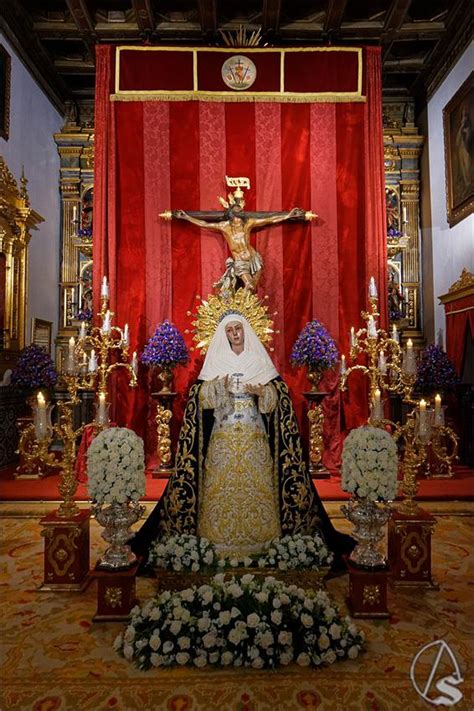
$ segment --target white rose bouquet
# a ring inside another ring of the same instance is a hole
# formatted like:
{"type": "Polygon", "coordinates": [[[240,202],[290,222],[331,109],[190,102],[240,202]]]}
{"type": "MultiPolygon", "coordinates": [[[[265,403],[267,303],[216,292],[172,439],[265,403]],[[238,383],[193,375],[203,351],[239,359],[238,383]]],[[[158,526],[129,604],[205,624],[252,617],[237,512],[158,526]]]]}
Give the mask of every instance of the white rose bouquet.
{"type": "Polygon", "coordinates": [[[276,567],[280,570],[316,570],[323,566],[329,566],[333,559],[333,555],[329,550],[320,535],[316,533],[312,536],[299,534],[288,535],[272,540],[266,547],[265,553],[258,558],[257,563],[258,567],[276,567]]]}
{"type": "Polygon", "coordinates": [[[92,500],[98,504],[124,503],[130,500],[137,502],[145,493],[145,468],[143,440],[130,429],[117,427],[103,430],[92,442],[87,453],[88,490],[92,500]]]}
{"type": "Polygon", "coordinates": [[[397,491],[397,475],[398,467],[397,446],[390,434],[384,430],[370,426],[363,426],[351,431],[344,443],[342,458],[342,478],[341,485],[343,490],[354,494],[358,497],[372,501],[390,501],[395,499],[397,491]]]}
{"type": "Polygon", "coordinates": [[[340,659],[355,659],[364,647],[364,635],[348,617],[342,617],[326,592],[306,591],[294,585],[287,585],[271,577],[258,578],[250,574],[225,580],[223,574],[214,576],[209,585],[194,586],[176,593],[165,591],[142,606],[132,609],[130,622],[125,631],[116,638],[114,647],[118,653],[142,670],[147,670],[153,667],[186,666],[203,667],[207,665],[261,668],[273,668],[295,662],[300,665],[317,667],[331,664],[340,659]]]}

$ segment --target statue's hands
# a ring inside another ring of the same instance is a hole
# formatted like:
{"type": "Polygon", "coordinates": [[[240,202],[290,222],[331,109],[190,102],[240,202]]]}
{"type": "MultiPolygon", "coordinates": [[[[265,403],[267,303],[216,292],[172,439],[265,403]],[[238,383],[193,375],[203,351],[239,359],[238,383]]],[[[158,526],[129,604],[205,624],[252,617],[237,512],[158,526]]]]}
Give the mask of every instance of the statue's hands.
{"type": "Polygon", "coordinates": [[[264,385],[260,384],[255,385],[247,384],[245,387],[245,391],[251,395],[262,396],[264,392],[264,385]]]}
{"type": "Polygon", "coordinates": [[[305,217],[305,212],[302,208],[296,207],[290,211],[289,216],[292,218],[304,219],[305,217]]]}

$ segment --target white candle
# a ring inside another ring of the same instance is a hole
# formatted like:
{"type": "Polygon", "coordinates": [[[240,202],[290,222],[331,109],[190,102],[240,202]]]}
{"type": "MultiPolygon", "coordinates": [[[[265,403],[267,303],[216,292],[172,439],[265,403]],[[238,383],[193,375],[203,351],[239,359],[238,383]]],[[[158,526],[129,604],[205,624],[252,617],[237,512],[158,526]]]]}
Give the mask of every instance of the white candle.
{"type": "Polygon", "coordinates": [[[354,327],[351,327],[350,332],[350,341],[351,347],[357,346],[356,345],[357,341],[356,340],[355,331],[354,327]]]}
{"type": "Polygon", "coordinates": [[[421,399],[419,403],[420,414],[422,412],[426,412],[426,404],[427,404],[425,400],[423,399],[421,399]]]}
{"type": "Polygon", "coordinates": [[[123,336],[123,343],[128,346],[129,344],[129,327],[127,322],[124,327],[123,336]]]}
{"type": "Polygon", "coordinates": [[[372,415],[371,419],[374,421],[379,421],[383,420],[383,409],[381,399],[381,391],[377,388],[374,392],[374,398],[372,404],[372,415]]]}
{"type": "Polygon", "coordinates": [[[98,367],[97,360],[95,355],[95,351],[96,350],[92,349],[90,355],[90,357],[88,367],[89,372],[94,373],[97,369],[97,365],[98,367]]]}
{"type": "Polygon", "coordinates": [[[406,350],[404,356],[402,368],[404,373],[408,375],[416,375],[416,361],[414,352],[413,347],[413,343],[411,339],[408,339],[407,344],[406,350]]]}
{"type": "Polygon", "coordinates": [[[402,210],[402,215],[403,223],[407,223],[407,210],[405,205],[403,205],[402,210]]]}
{"type": "Polygon", "coordinates": [[[434,421],[434,425],[439,427],[444,425],[444,415],[443,411],[441,407],[441,397],[438,393],[435,397],[435,402],[434,421]]]}
{"type": "Polygon", "coordinates": [[[82,321],[81,324],[80,328],[79,337],[80,340],[85,338],[86,336],[86,326],[85,321],[82,321]]]}
{"type": "Polygon", "coordinates": [[[101,330],[103,334],[109,333],[111,329],[111,323],[110,312],[108,309],[105,314],[101,330]]]}
{"type": "Polygon", "coordinates": [[[367,325],[367,336],[372,339],[377,338],[377,331],[375,322],[374,318],[371,314],[368,318],[367,325]]]}
{"type": "Polygon", "coordinates": [[[87,357],[87,355],[84,351],[83,356],[83,358],[81,368],[82,371],[87,371],[88,362],[87,357]]]}
{"type": "Polygon", "coordinates": [[[344,353],[341,357],[341,361],[340,372],[341,375],[345,374],[346,370],[346,359],[344,353]]]}
{"type": "Polygon", "coordinates": [[[396,325],[394,324],[392,328],[392,339],[398,343],[399,341],[399,336],[396,325]]]}
{"type": "Polygon", "coordinates": [[[68,355],[66,365],[66,372],[69,374],[73,374],[75,370],[75,341],[74,337],[69,338],[68,351],[68,355]]]}
{"type": "Polygon", "coordinates": [[[46,402],[43,393],[40,391],[37,395],[37,406],[35,414],[35,420],[34,424],[35,428],[35,434],[37,439],[40,440],[47,438],[48,434],[47,427],[48,424],[47,419],[46,402]]]}
{"type": "Polygon", "coordinates": [[[73,217],[73,218],[74,223],[77,219],[77,207],[75,204],[72,209],[73,217]]]}
{"type": "Polygon", "coordinates": [[[383,350],[381,350],[379,354],[378,364],[378,368],[381,374],[385,375],[387,371],[386,360],[385,355],[383,350]]]}
{"type": "Polygon", "coordinates": [[[375,280],[373,276],[370,277],[369,286],[369,297],[373,298],[377,298],[378,295],[375,280]]]}
{"type": "Polygon", "coordinates": [[[107,407],[106,402],[106,393],[100,391],[99,396],[99,403],[98,407],[97,418],[98,424],[104,425],[108,423],[107,407]]]}
{"type": "Polygon", "coordinates": [[[137,375],[138,369],[138,365],[137,354],[135,350],[133,353],[132,359],[132,363],[131,364],[133,372],[137,375]]]}
{"type": "Polygon", "coordinates": [[[107,278],[108,277],[104,276],[103,277],[101,288],[101,298],[108,298],[109,296],[109,288],[107,278]]]}

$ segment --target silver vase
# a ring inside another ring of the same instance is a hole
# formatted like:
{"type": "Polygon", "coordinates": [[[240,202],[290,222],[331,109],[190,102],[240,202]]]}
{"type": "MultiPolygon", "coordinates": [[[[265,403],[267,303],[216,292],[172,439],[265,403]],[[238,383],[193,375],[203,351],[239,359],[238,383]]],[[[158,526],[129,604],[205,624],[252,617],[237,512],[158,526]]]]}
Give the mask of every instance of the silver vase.
{"type": "Polygon", "coordinates": [[[353,536],[356,540],[357,544],[350,555],[350,560],[357,565],[371,568],[386,565],[386,559],[380,549],[379,545],[384,536],[383,528],[392,514],[390,508],[386,503],[381,504],[365,499],[351,499],[348,504],[341,507],[342,512],[347,519],[351,521],[354,526],[353,536]]]}
{"type": "Polygon", "coordinates": [[[105,528],[101,537],[111,545],[99,561],[98,567],[105,569],[115,570],[129,567],[138,560],[127,543],[134,534],[129,527],[140,519],[146,508],[137,502],[128,501],[124,503],[113,503],[109,505],[97,504],[92,506],[92,512],[99,524],[105,528]]]}

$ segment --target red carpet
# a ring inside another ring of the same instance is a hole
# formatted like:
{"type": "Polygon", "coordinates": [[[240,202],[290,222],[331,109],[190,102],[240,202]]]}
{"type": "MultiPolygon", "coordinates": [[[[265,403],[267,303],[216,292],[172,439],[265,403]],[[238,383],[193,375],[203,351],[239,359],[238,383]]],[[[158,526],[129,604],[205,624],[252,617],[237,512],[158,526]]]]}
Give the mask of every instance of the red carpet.
{"type": "MultiPolygon", "coordinates": [[[[15,465],[0,470],[0,500],[7,501],[50,501],[59,499],[58,488],[59,476],[54,474],[38,480],[24,479],[14,480],[15,465]]],[[[474,470],[464,466],[457,466],[453,479],[420,479],[419,498],[427,500],[474,500],[474,470]]],[[[350,496],[340,489],[340,477],[333,476],[327,480],[319,480],[315,482],[319,494],[323,500],[347,500],[350,496]]],[[[145,501],[155,501],[161,496],[167,481],[163,479],[154,479],[148,476],[145,501]]],[[[89,499],[85,485],[80,484],[75,498],[81,501],[89,499]]]]}

